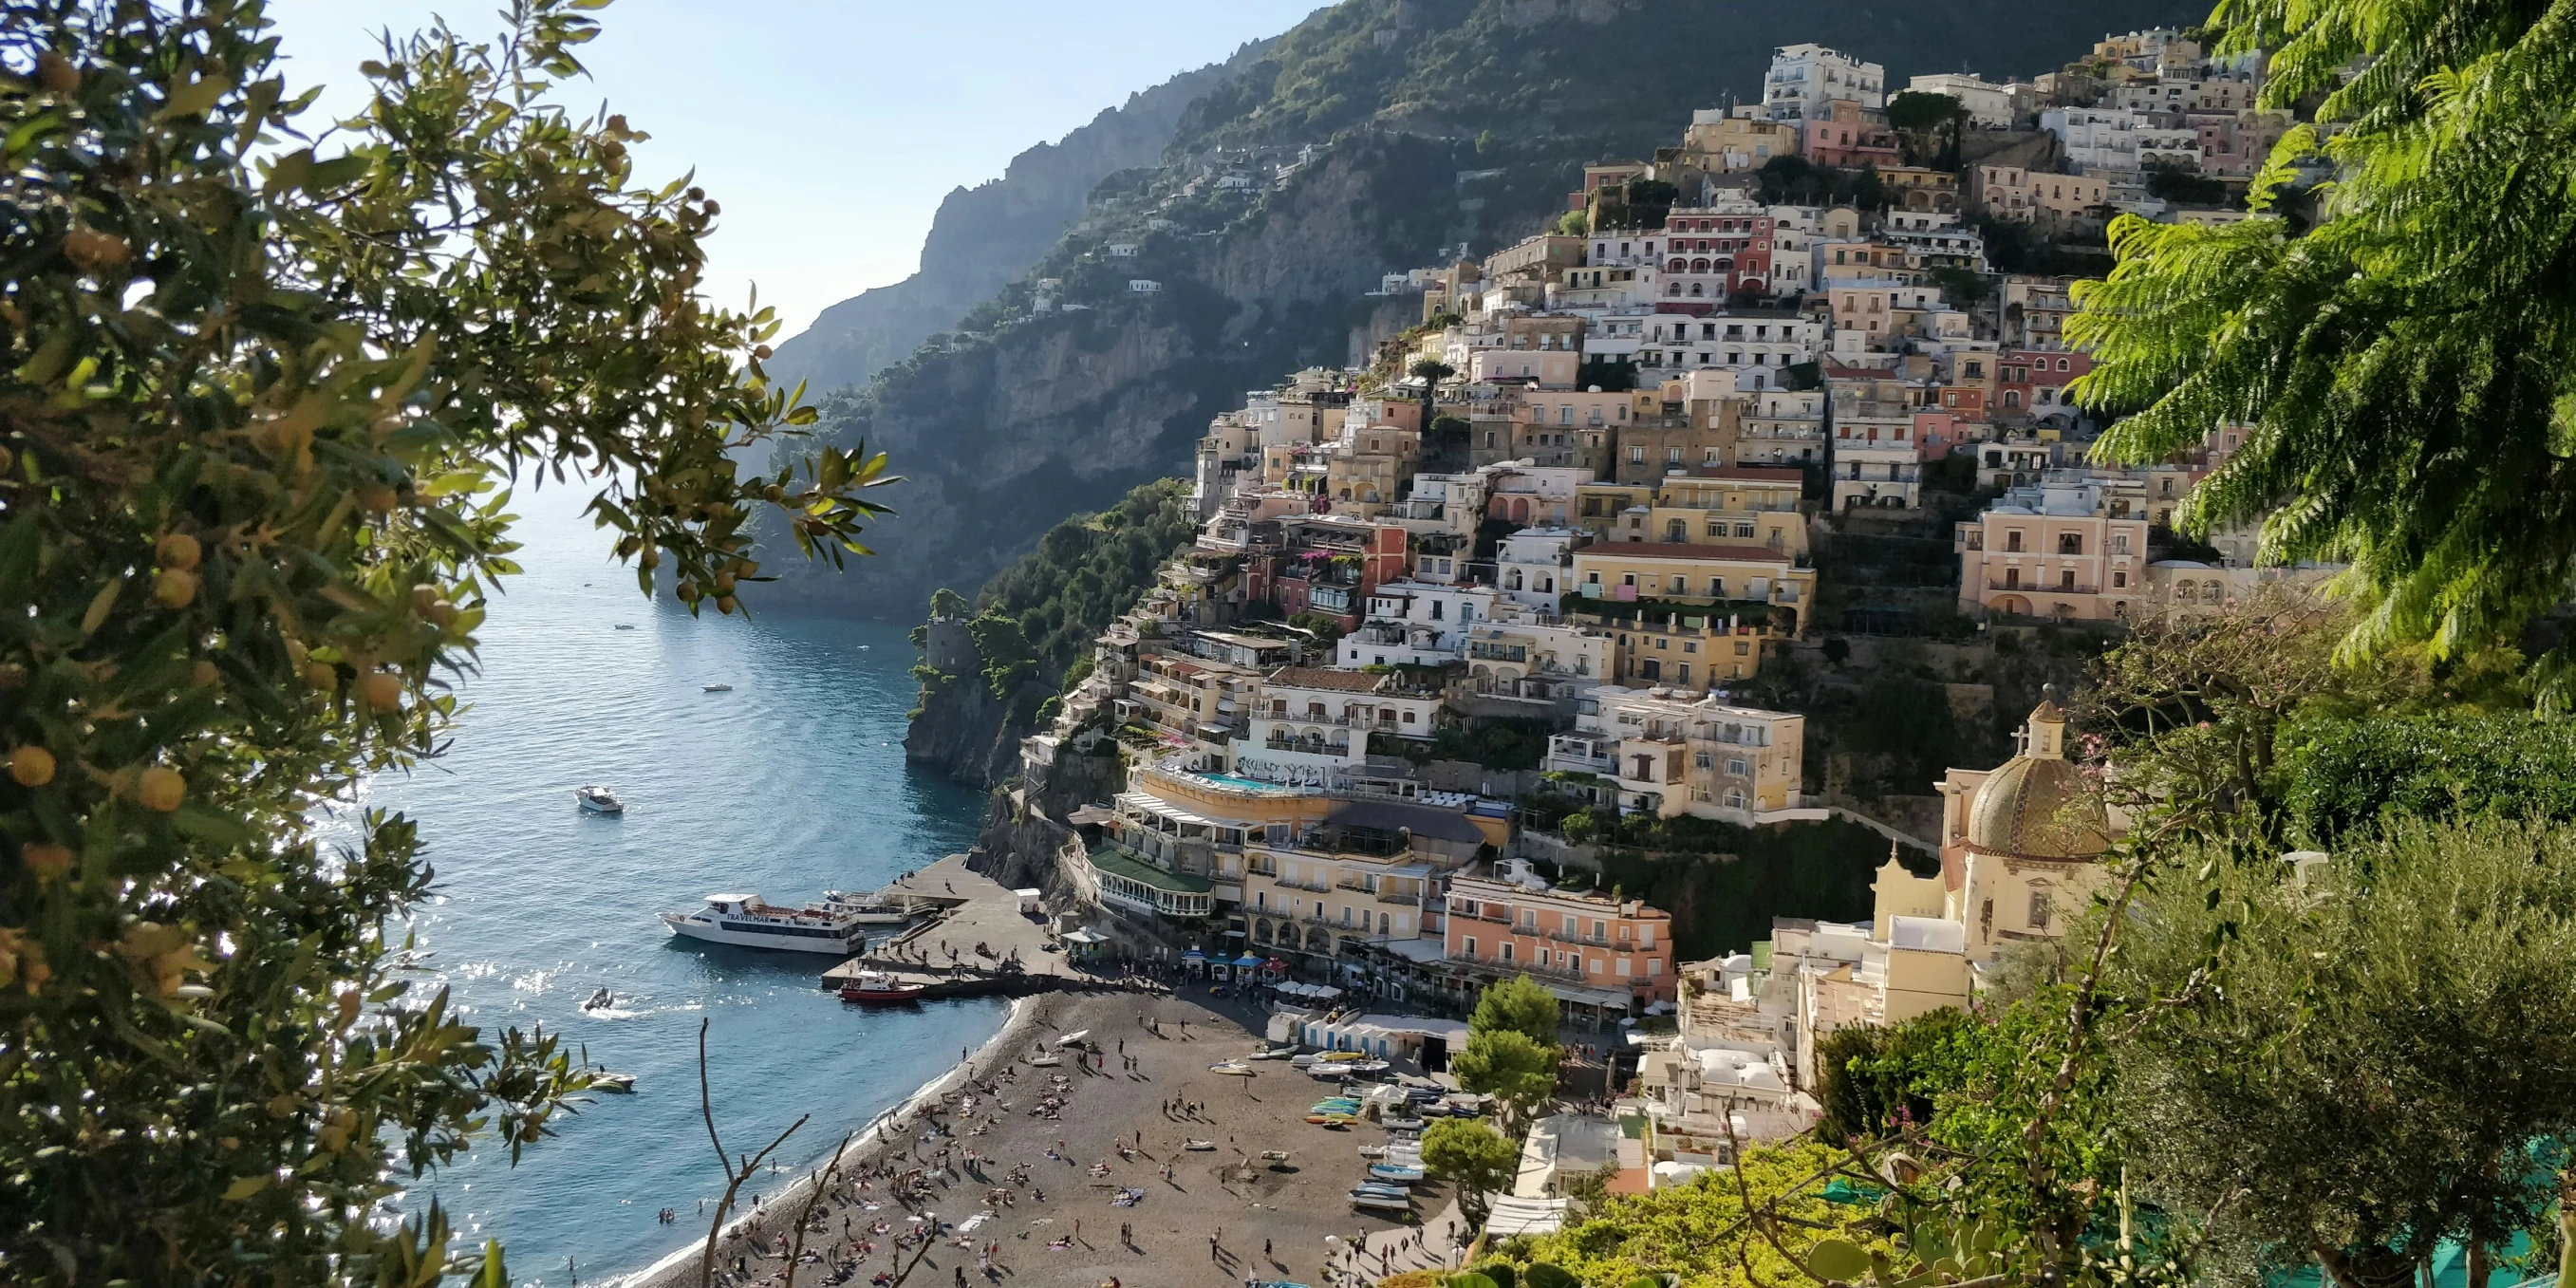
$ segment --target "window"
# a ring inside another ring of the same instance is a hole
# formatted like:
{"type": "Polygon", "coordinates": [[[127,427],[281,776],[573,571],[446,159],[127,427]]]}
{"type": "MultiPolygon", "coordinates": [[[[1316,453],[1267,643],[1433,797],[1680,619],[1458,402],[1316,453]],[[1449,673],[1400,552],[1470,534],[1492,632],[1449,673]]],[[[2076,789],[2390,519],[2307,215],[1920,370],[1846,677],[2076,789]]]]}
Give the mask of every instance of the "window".
{"type": "Polygon", "coordinates": [[[2007,552],[2016,553],[2023,551],[2023,533],[2019,530],[2009,530],[2006,535],[2006,544],[2005,548],[2007,552]]]}
{"type": "Polygon", "coordinates": [[[2061,570],[2059,588],[2063,591],[2073,591],[2076,587],[2076,572],[2072,569],[2061,570]]]}
{"type": "Polygon", "coordinates": [[[2047,891],[2033,890],[2030,895],[2028,924],[2032,930],[2044,930],[2048,927],[2053,909],[2051,897],[2047,891]]]}
{"type": "Polygon", "coordinates": [[[1629,459],[1632,464],[1643,464],[1645,460],[1645,449],[1641,446],[1631,445],[1629,459]]]}
{"type": "Polygon", "coordinates": [[[2082,555],[2082,536],[2076,533],[2061,533],[2058,552],[2062,555],[2082,555]]]}

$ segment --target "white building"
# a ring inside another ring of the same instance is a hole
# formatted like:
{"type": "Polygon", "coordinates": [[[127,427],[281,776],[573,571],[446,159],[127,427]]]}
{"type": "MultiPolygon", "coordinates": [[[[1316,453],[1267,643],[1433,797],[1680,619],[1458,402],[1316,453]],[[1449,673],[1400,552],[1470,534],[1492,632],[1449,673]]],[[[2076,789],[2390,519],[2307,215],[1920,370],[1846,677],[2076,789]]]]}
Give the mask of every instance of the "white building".
{"type": "Polygon", "coordinates": [[[1784,465],[1823,458],[1825,451],[1825,394],[1822,390],[1790,391],[1765,391],[1752,399],[1739,423],[1737,462],[1743,466],[1784,465]]]}
{"type": "Polygon", "coordinates": [[[1502,538],[1497,547],[1497,592],[1503,601],[1529,610],[1543,618],[1552,618],[1558,611],[1562,596],[1570,589],[1567,580],[1572,548],[1583,539],[1583,533],[1564,527],[1522,528],[1502,538]]]}
{"type": "Polygon", "coordinates": [[[2136,173],[2140,168],[2139,133],[2146,123],[2139,112],[2073,107],[2051,109],[2040,114],[2041,129],[2059,137],[2072,172],[2088,176],[2136,173]]]}
{"type": "Polygon", "coordinates": [[[1436,666],[1455,661],[1461,656],[1468,626],[1493,618],[1496,589],[1487,586],[1439,584],[1410,580],[1385,584],[1370,592],[1363,625],[1340,641],[1336,662],[1343,668],[1398,665],[1436,666]]]}
{"type": "Polygon", "coordinates": [[[1866,62],[1812,42],[1776,48],[1766,83],[1765,110],[1773,120],[1802,120],[1826,116],[1823,104],[1836,100],[1850,100],[1869,111],[1885,107],[1885,71],[1883,65],[1866,62]]]}
{"type": "Polygon", "coordinates": [[[1663,374],[1707,368],[1781,368],[1817,360],[1825,345],[1825,327],[1806,314],[1783,313],[1773,314],[1656,314],[1644,320],[1645,341],[1638,350],[1637,362],[1649,372],[1663,374]]]}
{"type": "Polygon", "coordinates": [[[2008,129],[2036,98],[2034,87],[2026,83],[1995,84],[1968,72],[1911,76],[1908,89],[1914,92],[1942,94],[1958,99],[1967,112],[1972,126],[1990,129],[2008,129]]]}

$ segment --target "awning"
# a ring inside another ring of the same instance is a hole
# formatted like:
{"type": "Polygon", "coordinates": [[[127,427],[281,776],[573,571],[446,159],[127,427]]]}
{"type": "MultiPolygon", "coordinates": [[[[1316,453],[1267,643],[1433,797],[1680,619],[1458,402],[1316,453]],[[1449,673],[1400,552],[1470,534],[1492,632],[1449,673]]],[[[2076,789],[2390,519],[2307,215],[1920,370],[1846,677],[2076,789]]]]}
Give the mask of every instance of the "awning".
{"type": "Polygon", "coordinates": [[[1256,967],[1262,965],[1262,959],[1247,953],[1234,959],[1233,964],[1242,967],[1256,967]]]}
{"type": "Polygon", "coordinates": [[[1206,955],[1202,950],[1196,947],[1192,947],[1183,954],[1184,960],[1197,959],[1203,960],[1206,955]]]}
{"type": "Polygon", "coordinates": [[[1563,1228],[1570,1204],[1568,1198],[1536,1199],[1501,1196],[1492,1201],[1485,1229],[1489,1235],[1507,1237],[1512,1235],[1556,1233],[1563,1228]]]}
{"type": "Polygon", "coordinates": [[[1624,992],[1568,985],[1548,984],[1547,988],[1550,993],[1562,1001],[1601,1007],[1627,1008],[1632,1003],[1632,996],[1624,992]]]}

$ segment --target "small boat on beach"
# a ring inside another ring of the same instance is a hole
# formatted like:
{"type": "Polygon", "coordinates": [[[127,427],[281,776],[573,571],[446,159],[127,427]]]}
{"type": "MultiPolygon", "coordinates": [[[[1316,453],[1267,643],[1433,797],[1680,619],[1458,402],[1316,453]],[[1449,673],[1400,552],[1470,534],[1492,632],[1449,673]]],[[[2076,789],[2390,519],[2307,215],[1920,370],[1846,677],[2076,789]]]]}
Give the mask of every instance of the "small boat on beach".
{"type": "Polygon", "coordinates": [[[1379,1163],[1368,1166],[1368,1173],[1372,1180],[1391,1183],[1411,1183],[1423,1180],[1426,1174],[1423,1168],[1402,1166],[1386,1163],[1379,1163]]]}
{"type": "Polygon", "coordinates": [[[1084,1029],[1065,1034],[1055,1040],[1055,1045],[1060,1048],[1075,1047],[1080,1046],[1088,1036],[1088,1030],[1084,1029]]]}
{"type": "Polygon", "coordinates": [[[1211,1140],[1192,1138],[1184,1141],[1184,1149],[1193,1152],[1210,1152],[1216,1149],[1215,1143],[1211,1140]]]}
{"type": "Polygon", "coordinates": [[[624,804],[611,787],[603,785],[588,785],[577,789],[575,794],[579,807],[586,812],[604,814],[622,814],[624,804]]]}
{"type": "Polygon", "coordinates": [[[1210,1071],[1222,1075],[1248,1077],[1254,1076],[1254,1071],[1246,1064],[1236,1061],[1226,1061],[1210,1066],[1210,1071]]]}
{"type": "Polygon", "coordinates": [[[1036,1056],[1027,1061],[1032,1067],[1058,1067],[1063,1063],[1062,1058],[1056,1054],[1049,1053],[1036,1056]]]}
{"type": "Polygon", "coordinates": [[[852,982],[839,990],[841,1001],[864,1005],[892,1005],[918,1001],[926,990],[924,985],[904,983],[894,976],[878,972],[861,972],[852,982]]]}
{"type": "Polygon", "coordinates": [[[1349,1202],[1356,1208],[1384,1211],[1410,1212],[1413,1208],[1410,1196],[1390,1196],[1368,1192],[1364,1189],[1355,1189],[1350,1192],[1349,1202]]]}

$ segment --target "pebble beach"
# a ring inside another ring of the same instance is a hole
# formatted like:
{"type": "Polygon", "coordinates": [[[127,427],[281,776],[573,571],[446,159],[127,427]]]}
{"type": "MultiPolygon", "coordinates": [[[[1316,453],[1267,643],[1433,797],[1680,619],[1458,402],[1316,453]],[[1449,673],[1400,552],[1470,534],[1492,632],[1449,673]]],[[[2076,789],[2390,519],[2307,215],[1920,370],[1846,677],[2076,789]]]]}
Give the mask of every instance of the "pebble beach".
{"type": "MultiPolygon", "coordinates": [[[[1252,1062],[1252,1078],[1216,1073],[1209,1066],[1259,1050],[1255,1012],[1212,999],[1134,993],[1049,994],[1020,999],[1000,1034],[854,1141],[817,1201],[814,1174],[749,1197],[718,1245],[716,1283],[724,1288],[785,1288],[797,1214],[812,1204],[795,1285],[901,1283],[908,1288],[1209,1285],[1278,1281],[1316,1285],[1373,1281],[1389,1273],[1454,1264],[1453,1236],[1466,1237],[1445,1187],[1421,1186],[1413,1221],[1353,1212],[1346,1195],[1366,1165],[1355,1149],[1385,1139],[1370,1123],[1334,1130],[1301,1121],[1328,1087],[1279,1061],[1252,1062]],[[1060,1049],[1058,1038],[1087,1031],[1083,1050],[1060,1049]],[[935,1224],[942,1233],[925,1250],[917,1233],[935,1224]],[[1060,1064],[1031,1064],[1052,1052],[1060,1064]]],[[[702,1278],[699,1245],[626,1280],[630,1288],[689,1288],[702,1278]]],[[[713,1218],[681,1210],[681,1225],[713,1218]]]]}

